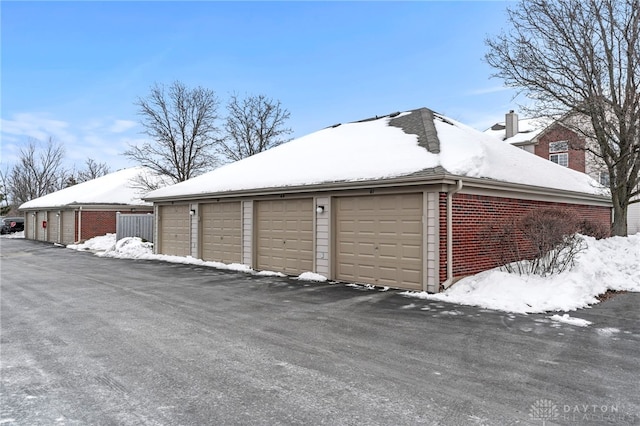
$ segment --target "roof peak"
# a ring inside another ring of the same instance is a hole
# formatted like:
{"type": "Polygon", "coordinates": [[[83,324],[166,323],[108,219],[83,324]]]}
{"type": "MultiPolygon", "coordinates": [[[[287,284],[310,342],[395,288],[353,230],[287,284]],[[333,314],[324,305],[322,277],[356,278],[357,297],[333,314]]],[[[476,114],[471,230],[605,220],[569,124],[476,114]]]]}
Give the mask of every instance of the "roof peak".
{"type": "Polygon", "coordinates": [[[429,152],[436,154],[440,153],[440,141],[434,123],[435,113],[431,110],[425,107],[408,111],[410,114],[398,114],[388,122],[390,126],[398,127],[408,134],[415,134],[418,138],[418,144],[429,152]]]}

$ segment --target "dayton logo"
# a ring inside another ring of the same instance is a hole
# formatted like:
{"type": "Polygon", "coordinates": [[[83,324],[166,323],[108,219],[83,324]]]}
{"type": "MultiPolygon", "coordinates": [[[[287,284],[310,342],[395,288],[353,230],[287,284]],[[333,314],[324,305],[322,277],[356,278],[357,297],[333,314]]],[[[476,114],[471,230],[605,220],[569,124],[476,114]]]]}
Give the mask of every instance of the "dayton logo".
{"type": "Polygon", "coordinates": [[[530,408],[530,417],[534,420],[538,420],[542,421],[542,425],[544,426],[547,421],[557,420],[559,416],[559,410],[557,405],[551,401],[544,399],[540,399],[535,402],[530,408]]]}

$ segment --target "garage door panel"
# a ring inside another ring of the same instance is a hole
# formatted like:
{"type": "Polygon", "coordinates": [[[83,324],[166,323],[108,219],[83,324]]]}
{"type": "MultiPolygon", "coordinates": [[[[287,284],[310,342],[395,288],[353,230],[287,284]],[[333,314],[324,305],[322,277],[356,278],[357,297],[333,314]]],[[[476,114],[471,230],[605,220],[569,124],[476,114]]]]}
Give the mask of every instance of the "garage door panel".
{"type": "Polygon", "coordinates": [[[256,236],[257,248],[257,269],[274,270],[294,274],[313,270],[313,199],[308,199],[286,200],[268,200],[256,202],[257,228],[256,236]]]}
{"type": "Polygon", "coordinates": [[[420,259],[421,257],[421,253],[422,251],[420,246],[405,246],[401,247],[402,252],[402,256],[406,258],[420,259]]]}
{"type": "Polygon", "coordinates": [[[422,194],[387,195],[336,198],[336,278],[379,285],[385,285],[413,289],[422,289],[422,194]]]}

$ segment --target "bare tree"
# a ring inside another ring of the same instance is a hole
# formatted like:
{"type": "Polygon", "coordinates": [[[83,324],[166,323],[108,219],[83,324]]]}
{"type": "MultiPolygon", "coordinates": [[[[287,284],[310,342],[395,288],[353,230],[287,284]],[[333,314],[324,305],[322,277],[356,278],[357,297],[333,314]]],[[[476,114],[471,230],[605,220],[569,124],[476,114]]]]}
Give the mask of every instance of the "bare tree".
{"type": "Polygon", "coordinates": [[[85,168],[77,173],[76,181],[79,183],[95,179],[102,176],[109,174],[111,171],[109,166],[105,163],[97,163],[93,158],[87,158],[85,164],[85,168]]]}
{"type": "Polygon", "coordinates": [[[613,235],[627,235],[627,208],[630,203],[638,201],[640,159],[640,0],[521,0],[516,6],[508,9],[508,20],[511,25],[511,31],[486,40],[489,50],[485,57],[488,63],[497,70],[493,76],[503,79],[506,85],[527,94],[535,103],[527,109],[533,114],[554,117],[563,116],[572,118],[565,123],[595,143],[584,147],[605,164],[609,174],[614,216],[613,235]]]}
{"type": "Polygon", "coordinates": [[[211,90],[200,87],[189,89],[182,83],[177,81],[167,88],[163,85],[155,84],[146,98],[138,98],[136,104],[139,108],[139,113],[145,133],[153,139],[138,146],[132,146],[123,154],[138,163],[149,168],[160,175],[168,176],[175,183],[181,182],[214,168],[216,164],[214,149],[218,139],[218,130],[216,126],[218,102],[215,93],[211,90]]]}
{"type": "Polygon", "coordinates": [[[18,163],[12,167],[8,180],[8,192],[13,203],[18,206],[29,200],[40,197],[64,188],[67,173],[62,164],[65,152],[63,145],[57,143],[50,137],[46,146],[42,147],[38,141],[32,139],[25,148],[21,149],[18,163]]]}
{"type": "Polygon", "coordinates": [[[13,207],[10,203],[8,192],[8,180],[9,174],[8,169],[6,165],[4,170],[0,169],[0,216],[6,216],[12,211],[13,207]]]}
{"type": "Polygon", "coordinates": [[[219,153],[229,161],[236,161],[253,155],[279,145],[289,140],[282,137],[289,134],[293,131],[285,126],[285,121],[290,118],[290,113],[282,107],[280,101],[270,99],[263,95],[253,95],[241,99],[234,93],[227,105],[228,114],[224,127],[227,136],[220,142],[219,153]]]}

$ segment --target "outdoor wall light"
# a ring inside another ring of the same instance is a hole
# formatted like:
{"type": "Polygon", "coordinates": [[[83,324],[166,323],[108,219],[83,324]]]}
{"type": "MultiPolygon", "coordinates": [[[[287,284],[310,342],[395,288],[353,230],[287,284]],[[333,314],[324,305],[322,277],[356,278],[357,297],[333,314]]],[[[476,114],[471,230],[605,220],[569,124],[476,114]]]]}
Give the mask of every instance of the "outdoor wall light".
{"type": "Polygon", "coordinates": [[[190,212],[190,216],[194,216],[196,214],[196,210],[195,209],[191,209],[190,212]]]}
{"type": "Polygon", "coordinates": [[[316,212],[319,214],[323,213],[325,211],[325,207],[322,205],[318,205],[316,209],[316,212]]]}

